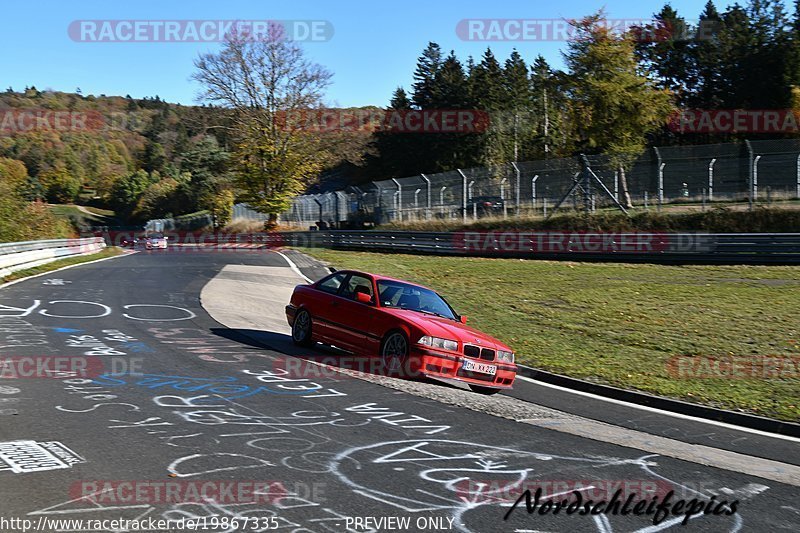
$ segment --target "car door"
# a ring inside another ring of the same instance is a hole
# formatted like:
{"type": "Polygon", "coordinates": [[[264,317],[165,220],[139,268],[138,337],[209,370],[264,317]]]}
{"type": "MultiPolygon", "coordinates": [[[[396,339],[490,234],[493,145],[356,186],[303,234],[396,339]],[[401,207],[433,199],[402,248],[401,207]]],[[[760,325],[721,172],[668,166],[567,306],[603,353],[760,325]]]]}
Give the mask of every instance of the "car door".
{"type": "Polygon", "coordinates": [[[312,327],[317,340],[333,343],[336,337],[333,322],[337,316],[338,293],[348,275],[346,272],[338,272],[322,280],[316,285],[314,290],[309,291],[305,304],[312,318],[312,327]]]}
{"type": "Polygon", "coordinates": [[[345,349],[358,352],[363,352],[371,333],[371,324],[374,318],[375,310],[374,284],[372,278],[359,274],[351,274],[344,282],[335,300],[332,304],[333,316],[330,324],[331,332],[336,338],[336,345],[345,349]],[[365,303],[358,301],[356,295],[359,291],[371,297],[371,303],[365,303]]]}

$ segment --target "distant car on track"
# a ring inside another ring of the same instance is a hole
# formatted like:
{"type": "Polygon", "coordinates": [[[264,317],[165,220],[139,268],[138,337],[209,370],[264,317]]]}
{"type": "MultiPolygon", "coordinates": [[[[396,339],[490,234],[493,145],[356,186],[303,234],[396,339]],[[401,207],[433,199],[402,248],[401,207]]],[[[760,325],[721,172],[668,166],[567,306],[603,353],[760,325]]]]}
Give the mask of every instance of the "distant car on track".
{"type": "Polygon", "coordinates": [[[168,247],[168,237],[167,237],[160,233],[145,236],[143,240],[145,248],[148,250],[157,249],[162,249],[166,250],[168,247]]]}
{"type": "Polygon", "coordinates": [[[292,339],[297,345],[309,346],[318,341],[359,354],[378,357],[385,372],[453,379],[467,383],[475,392],[490,394],[512,387],[517,371],[514,353],[508,346],[488,335],[466,325],[466,317],[458,315],[446,301],[433,290],[404,281],[357,271],[337,271],[311,285],[297,285],[286,309],[287,320],[292,329],[292,339]]]}

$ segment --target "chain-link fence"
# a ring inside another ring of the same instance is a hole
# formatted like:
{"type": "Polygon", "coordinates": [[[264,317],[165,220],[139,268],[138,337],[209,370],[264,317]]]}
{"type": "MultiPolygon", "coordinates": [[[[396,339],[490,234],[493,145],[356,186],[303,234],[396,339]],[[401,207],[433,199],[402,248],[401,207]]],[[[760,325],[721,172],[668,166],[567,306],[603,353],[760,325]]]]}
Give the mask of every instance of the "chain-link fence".
{"type": "MultiPolygon", "coordinates": [[[[800,138],[720,144],[660,147],[651,148],[624,169],[604,155],[522,162],[376,181],[334,192],[300,196],[280,218],[281,224],[304,228],[345,228],[392,222],[441,219],[468,220],[484,217],[547,216],[557,204],[562,209],[594,210],[615,207],[616,203],[641,209],[704,209],[715,206],[739,203],[744,207],[800,200],[800,138]]],[[[256,215],[236,215],[248,211],[245,206],[238,206],[233,218],[256,219],[256,215]]]]}

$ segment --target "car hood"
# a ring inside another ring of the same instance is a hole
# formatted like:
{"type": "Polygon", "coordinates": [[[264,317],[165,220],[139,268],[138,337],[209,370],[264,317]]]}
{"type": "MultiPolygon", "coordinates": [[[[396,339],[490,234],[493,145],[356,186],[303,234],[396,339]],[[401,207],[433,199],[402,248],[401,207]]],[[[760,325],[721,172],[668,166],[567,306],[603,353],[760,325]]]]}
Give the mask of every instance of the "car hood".
{"type": "MultiPolygon", "coordinates": [[[[480,331],[461,323],[447,319],[408,310],[393,308],[383,308],[383,311],[414,324],[431,336],[460,341],[461,343],[472,344],[499,350],[513,351],[510,347],[496,339],[480,331]]],[[[411,341],[416,342],[417,338],[411,341]]]]}

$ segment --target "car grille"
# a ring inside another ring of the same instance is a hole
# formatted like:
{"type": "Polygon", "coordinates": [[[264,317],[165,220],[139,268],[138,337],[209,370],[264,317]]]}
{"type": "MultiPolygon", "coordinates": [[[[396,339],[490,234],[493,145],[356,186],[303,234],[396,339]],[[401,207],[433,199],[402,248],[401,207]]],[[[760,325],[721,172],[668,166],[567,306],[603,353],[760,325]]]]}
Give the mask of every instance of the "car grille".
{"type": "Polygon", "coordinates": [[[493,361],[495,357],[495,351],[489,348],[481,348],[477,346],[465,344],[464,347],[464,355],[472,358],[481,359],[489,361],[493,361]]]}

